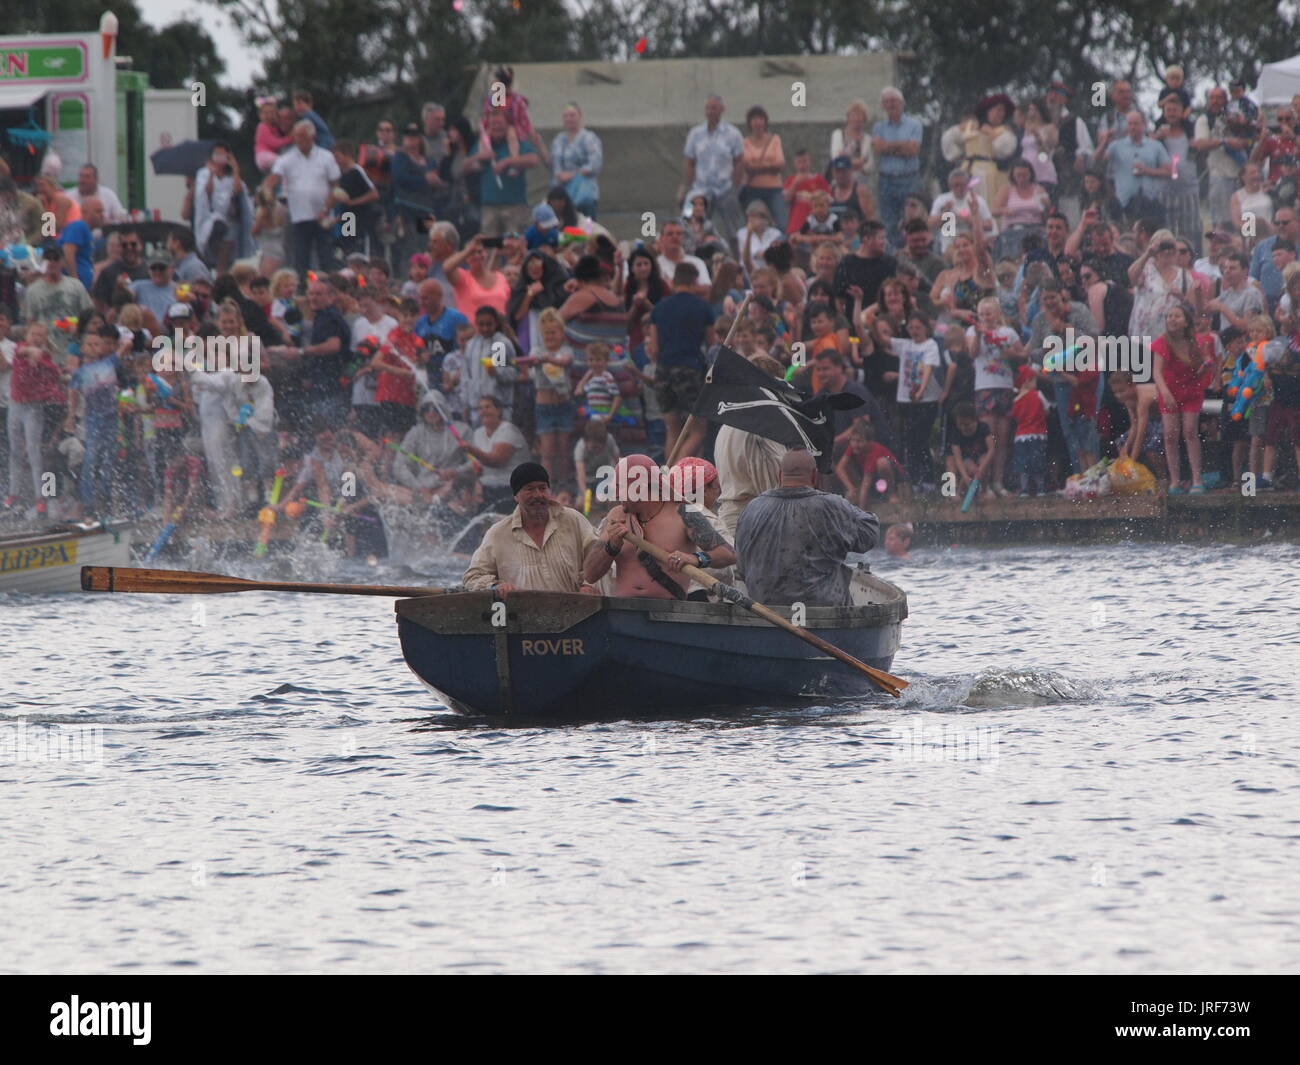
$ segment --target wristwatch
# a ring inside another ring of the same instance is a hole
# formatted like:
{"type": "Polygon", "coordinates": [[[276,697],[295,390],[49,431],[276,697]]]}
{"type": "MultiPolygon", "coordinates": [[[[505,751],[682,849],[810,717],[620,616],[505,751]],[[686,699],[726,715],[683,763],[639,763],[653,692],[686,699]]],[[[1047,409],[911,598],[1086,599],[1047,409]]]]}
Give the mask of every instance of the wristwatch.
{"type": "Polygon", "coordinates": [[[695,553],[695,557],[699,566],[702,568],[708,568],[711,564],[711,560],[709,554],[701,550],[697,550],[695,553]]]}

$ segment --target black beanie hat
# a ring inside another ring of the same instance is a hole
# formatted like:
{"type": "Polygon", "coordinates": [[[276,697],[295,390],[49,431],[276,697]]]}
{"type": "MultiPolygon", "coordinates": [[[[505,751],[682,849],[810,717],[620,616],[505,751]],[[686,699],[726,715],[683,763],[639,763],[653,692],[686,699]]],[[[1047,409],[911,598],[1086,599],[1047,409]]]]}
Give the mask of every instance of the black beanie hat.
{"type": "Polygon", "coordinates": [[[512,494],[516,494],[526,485],[538,481],[542,481],[550,485],[550,478],[548,472],[541,464],[534,462],[526,462],[515,467],[510,478],[510,485],[512,494]]]}

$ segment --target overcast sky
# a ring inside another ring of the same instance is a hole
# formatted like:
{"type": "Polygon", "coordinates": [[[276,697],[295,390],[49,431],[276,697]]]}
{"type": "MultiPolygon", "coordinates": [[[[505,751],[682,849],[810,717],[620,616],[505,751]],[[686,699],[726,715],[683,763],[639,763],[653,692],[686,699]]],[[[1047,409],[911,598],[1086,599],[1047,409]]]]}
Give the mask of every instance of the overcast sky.
{"type": "MultiPolygon", "coordinates": [[[[261,63],[255,59],[234,28],[226,14],[210,4],[198,5],[197,20],[202,24],[214,41],[219,55],[225,60],[227,71],[227,83],[233,88],[247,87],[261,68],[261,63]]],[[[176,0],[137,0],[138,6],[148,22],[158,29],[181,20],[176,0]]]]}

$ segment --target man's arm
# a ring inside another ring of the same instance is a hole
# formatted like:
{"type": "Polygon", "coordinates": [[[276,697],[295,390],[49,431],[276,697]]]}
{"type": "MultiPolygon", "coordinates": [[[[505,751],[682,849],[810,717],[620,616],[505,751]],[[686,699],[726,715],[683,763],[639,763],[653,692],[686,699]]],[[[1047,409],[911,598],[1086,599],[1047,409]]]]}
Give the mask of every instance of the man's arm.
{"type": "Polygon", "coordinates": [[[462,581],[467,589],[473,591],[490,589],[499,581],[498,566],[492,543],[491,529],[475,550],[462,581]]]}
{"type": "Polygon", "coordinates": [[[841,529],[844,535],[843,546],[845,553],[853,552],[860,553],[868,551],[875,547],[879,540],[879,522],[876,516],[843,500],[839,504],[841,529]]]}
{"type": "Polygon", "coordinates": [[[679,514],[685,526],[688,537],[697,548],[709,556],[709,568],[724,568],[736,563],[736,554],[733,548],[715,528],[702,511],[688,509],[688,505],[684,503],[678,507],[679,514]]]}

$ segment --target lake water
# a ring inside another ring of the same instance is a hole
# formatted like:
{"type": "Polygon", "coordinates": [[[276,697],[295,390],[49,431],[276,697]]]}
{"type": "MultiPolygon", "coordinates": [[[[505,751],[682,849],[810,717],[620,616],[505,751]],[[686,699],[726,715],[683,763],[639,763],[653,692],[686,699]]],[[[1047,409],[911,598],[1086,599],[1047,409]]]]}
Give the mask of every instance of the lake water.
{"type": "MultiPolygon", "coordinates": [[[[556,729],[488,727],[442,710],[402,663],[389,599],[277,595],[0,597],[0,728],[4,839],[0,852],[0,972],[1090,972],[1268,972],[1300,970],[1300,714],[1300,547],[1266,546],[1135,545],[917,551],[909,561],[876,558],[875,571],[907,589],[911,612],[892,671],[914,681],[903,699],[716,719],[613,723],[556,729]],[[58,723],[102,726],[66,757],[16,762],[13,743],[40,753],[58,723]]],[[[302,559],[302,578],[410,582],[410,576],[360,563],[334,567],[302,559]]]]}

